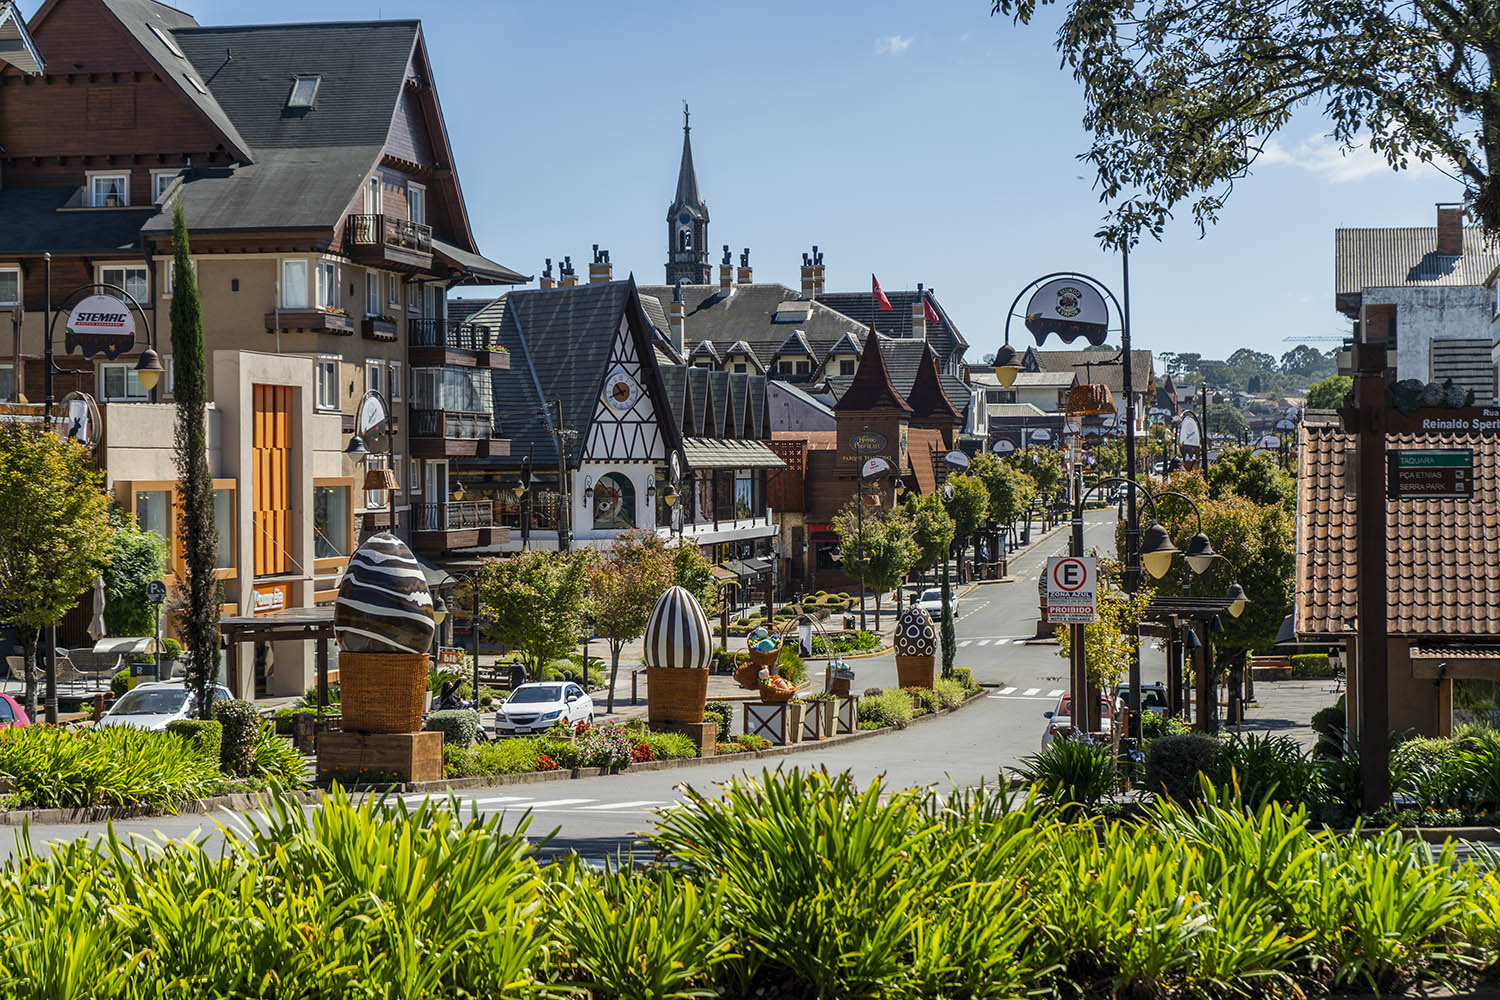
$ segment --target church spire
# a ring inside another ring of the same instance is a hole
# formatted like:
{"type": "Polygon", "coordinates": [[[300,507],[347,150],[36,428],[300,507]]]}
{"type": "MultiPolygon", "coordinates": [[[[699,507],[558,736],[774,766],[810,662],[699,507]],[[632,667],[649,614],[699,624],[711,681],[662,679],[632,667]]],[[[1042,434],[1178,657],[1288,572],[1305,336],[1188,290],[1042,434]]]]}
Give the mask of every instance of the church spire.
{"type": "Polygon", "coordinates": [[[706,284],[711,281],[711,269],[708,258],[708,210],[700,195],[692,156],[690,114],[688,106],[684,101],[683,144],[675,197],[667,213],[668,235],[667,283],[706,284]]]}

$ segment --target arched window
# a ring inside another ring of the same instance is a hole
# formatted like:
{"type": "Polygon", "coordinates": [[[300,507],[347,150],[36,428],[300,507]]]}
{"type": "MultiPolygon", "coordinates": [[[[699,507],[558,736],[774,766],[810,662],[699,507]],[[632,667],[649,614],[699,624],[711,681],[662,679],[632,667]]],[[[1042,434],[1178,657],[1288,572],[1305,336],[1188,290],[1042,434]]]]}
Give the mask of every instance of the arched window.
{"type": "Polygon", "coordinates": [[[692,234],[690,229],[686,228],[682,228],[679,232],[679,251],[692,251],[692,234]]]}
{"type": "Polygon", "coordinates": [[[599,478],[594,488],[593,513],[593,524],[595,529],[614,530],[627,530],[635,527],[636,517],[636,507],[634,487],[629,479],[617,473],[609,473],[599,478]]]}

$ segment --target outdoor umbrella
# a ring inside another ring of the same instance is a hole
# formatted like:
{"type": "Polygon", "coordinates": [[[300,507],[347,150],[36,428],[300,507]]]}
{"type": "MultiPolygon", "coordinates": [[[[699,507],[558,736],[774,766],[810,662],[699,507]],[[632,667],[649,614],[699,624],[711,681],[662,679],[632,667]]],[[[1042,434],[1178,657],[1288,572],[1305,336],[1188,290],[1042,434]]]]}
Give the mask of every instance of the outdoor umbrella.
{"type": "Polygon", "coordinates": [[[94,613],[88,628],[88,633],[96,642],[105,636],[106,630],[104,614],[106,602],[105,586],[102,576],[96,576],[93,589],[93,599],[94,613]]]}

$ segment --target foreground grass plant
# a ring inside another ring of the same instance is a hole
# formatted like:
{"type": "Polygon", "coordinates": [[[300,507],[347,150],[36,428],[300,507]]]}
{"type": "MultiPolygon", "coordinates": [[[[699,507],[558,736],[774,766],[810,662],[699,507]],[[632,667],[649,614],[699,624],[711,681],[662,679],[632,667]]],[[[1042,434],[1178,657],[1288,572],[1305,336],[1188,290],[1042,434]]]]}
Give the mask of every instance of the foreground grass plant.
{"type": "Polygon", "coordinates": [[[1493,973],[1500,940],[1500,885],[1492,874],[1392,831],[1366,839],[1310,826],[1305,810],[1268,802],[1254,808],[1211,786],[1191,809],[1162,800],[1139,822],[1073,821],[1064,807],[987,788],[932,794],[816,772],[775,771],[696,794],[661,820],[654,839],[664,865],[597,871],[570,860],[542,865],[519,823],[439,800],[412,807],[397,799],[353,801],[337,791],[315,811],[272,797],[261,820],[236,822],[213,849],[205,838],[136,848],[109,836],[33,850],[26,840],[0,871],[0,997],[160,1000],[170,997],[539,998],[586,996],[603,1000],[697,997],[892,998],[1131,997],[1137,1000],[1315,995],[1333,990],[1393,992],[1493,973]]]}

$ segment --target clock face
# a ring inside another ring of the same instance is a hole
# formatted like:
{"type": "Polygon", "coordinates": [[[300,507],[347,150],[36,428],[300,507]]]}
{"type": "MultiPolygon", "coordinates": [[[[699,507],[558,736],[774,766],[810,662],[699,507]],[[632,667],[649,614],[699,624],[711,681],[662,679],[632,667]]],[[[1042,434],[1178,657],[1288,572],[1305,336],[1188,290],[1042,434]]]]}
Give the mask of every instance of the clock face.
{"type": "Polygon", "coordinates": [[[679,217],[679,223],[685,226],[691,223],[691,216],[687,213],[682,213],[679,217]]]}
{"type": "Polygon", "coordinates": [[[617,368],[610,372],[605,382],[605,398],[608,405],[618,412],[625,412],[632,408],[640,396],[640,386],[627,372],[617,368]]]}

